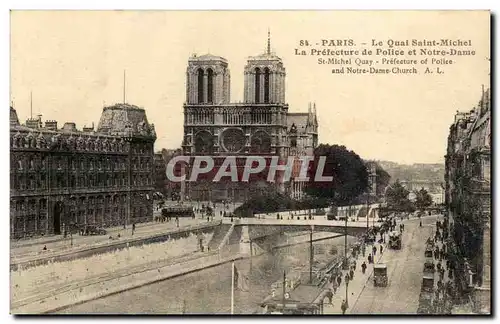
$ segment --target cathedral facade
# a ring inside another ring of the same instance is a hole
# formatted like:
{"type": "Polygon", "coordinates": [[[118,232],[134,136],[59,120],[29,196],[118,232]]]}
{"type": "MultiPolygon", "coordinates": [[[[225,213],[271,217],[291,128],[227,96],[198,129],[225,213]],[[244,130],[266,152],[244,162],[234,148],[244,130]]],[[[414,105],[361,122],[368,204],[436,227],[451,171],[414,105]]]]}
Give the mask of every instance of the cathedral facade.
{"type": "MultiPolygon", "coordinates": [[[[304,113],[291,113],[287,104],[285,88],[286,72],[282,59],[271,52],[269,38],[267,51],[261,55],[249,57],[244,69],[244,97],[242,103],[232,103],[230,96],[230,73],[228,61],[222,57],[208,54],[189,58],[186,76],[186,101],[184,105],[184,135],[182,147],[184,155],[193,156],[208,155],[214,157],[216,162],[227,156],[236,156],[240,158],[255,155],[267,157],[278,156],[280,160],[286,162],[289,156],[312,155],[318,141],[318,125],[315,106],[309,106],[309,111],[304,113]]],[[[265,190],[269,184],[263,179],[255,179],[249,183],[242,182],[232,183],[228,181],[216,183],[209,181],[188,182],[185,186],[185,197],[193,200],[210,201],[226,200],[245,201],[254,190],[265,190]]],[[[302,183],[295,183],[292,178],[291,182],[274,184],[281,191],[287,192],[296,198],[301,198],[302,183]]]]}
{"type": "Polygon", "coordinates": [[[46,121],[44,126],[41,119],[28,119],[24,125],[20,125],[15,108],[10,108],[10,234],[13,239],[42,235],[61,234],[67,229],[87,224],[100,227],[123,226],[141,222],[152,221],[153,205],[152,198],[154,179],[153,145],[157,136],[153,125],[148,123],[144,109],[128,104],[118,104],[104,108],[97,129],[92,126],[77,130],[75,123],[65,123],[63,127],[58,127],[57,121],[46,121]]]}

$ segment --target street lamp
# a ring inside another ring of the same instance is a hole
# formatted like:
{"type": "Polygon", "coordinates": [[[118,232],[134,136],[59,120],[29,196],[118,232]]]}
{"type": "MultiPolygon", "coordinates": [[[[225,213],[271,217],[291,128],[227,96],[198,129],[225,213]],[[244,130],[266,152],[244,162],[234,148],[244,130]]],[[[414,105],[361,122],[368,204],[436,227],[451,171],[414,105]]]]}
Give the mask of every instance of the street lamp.
{"type": "Polygon", "coordinates": [[[348,303],[348,290],[349,280],[346,280],[346,294],[345,296],[346,306],[347,308],[349,304],[348,303]]]}
{"type": "Polygon", "coordinates": [[[367,232],[368,234],[369,226],[369,210],[370,206],[369,201],[369,197],[370,197],[368,193],[367,195],[367,200],[366,198],[367,206],[367,211],[366,215],[367,223],[367,232]]]}

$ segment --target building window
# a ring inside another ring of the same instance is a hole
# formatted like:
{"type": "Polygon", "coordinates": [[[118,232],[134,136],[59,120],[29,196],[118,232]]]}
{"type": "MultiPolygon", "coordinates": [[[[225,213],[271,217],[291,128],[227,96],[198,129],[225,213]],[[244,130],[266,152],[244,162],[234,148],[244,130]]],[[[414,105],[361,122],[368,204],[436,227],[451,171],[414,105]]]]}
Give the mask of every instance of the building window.
{"type": "Polygon", "coordinates": [[[213,103],[213,71],[212,69],[208,69],[207,72],[208,76],[207,77],[207,102],[209,103],[213,103]]]}
{"type": "Polygon", "coordinates": [[[198,103],[203,103],[204,101],[204,73],[202,69],[198,69],[198,77],[197,75],[198,81],[198,103]]]}
{"type": "Polygon", "coordinates": [[[270,89],[270,72],[268,68],[265,68],[264,73],[264,101],[265,103],[269,103],[270,89]]]}
{"type": "Polygon", "coordinates": [[[261,73],[259,68],[256,68],[255,71],[255,103],[260,103],[260,77],[261,73]]]}

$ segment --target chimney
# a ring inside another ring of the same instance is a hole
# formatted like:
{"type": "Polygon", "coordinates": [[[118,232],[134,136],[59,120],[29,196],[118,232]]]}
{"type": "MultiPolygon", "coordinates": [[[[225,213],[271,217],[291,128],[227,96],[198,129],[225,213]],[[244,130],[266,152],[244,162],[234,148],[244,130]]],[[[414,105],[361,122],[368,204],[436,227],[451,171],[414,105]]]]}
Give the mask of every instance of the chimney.
{"type": "Polygon", "coordinates": [[[68,132],[75,132],[77,131],[76,126],[76,124],[72,122],[67,122],[63,125],[62,129],[63,131],[68,132]]]}
{"type": "Polygon", "coordinates": [[[39,120],[37,119],[30,118],[26,120],[26,127],[32,128],[34,129],[38,129],[39,127],[39,120]]]}
{"type": "Polygon", "coordinates": [[[91,127],[84,126],[83,128],[83,132],[93,132],[94,130],[94,124],[93,122],[91,127]]]}
{"type": "Polygon", "coordinates": [[[47,130],[56,131],[57,131],[57,121],[53,120],[49,120],[45,122],[45,127],[47,130]]]}

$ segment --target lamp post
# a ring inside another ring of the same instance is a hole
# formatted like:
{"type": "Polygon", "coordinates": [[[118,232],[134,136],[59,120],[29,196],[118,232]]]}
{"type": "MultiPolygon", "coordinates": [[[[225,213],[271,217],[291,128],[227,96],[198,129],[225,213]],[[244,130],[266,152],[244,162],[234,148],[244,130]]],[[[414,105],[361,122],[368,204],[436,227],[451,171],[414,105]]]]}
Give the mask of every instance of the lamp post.
{"type": "Polygon", "coordinates": [[[310,255],[309,270],[310,277],[309,280],[311,285],[312,283],[312,271],[314,254],[313,247],[313,232],[314,228],[315,227],[311,226],[310,233],[310,249],[309,247],[310,255]]]}
{"type": "Polygon", "coordinates": [[[73,246],[73,238],[72,234],[74,226],[74,224],[72,221],[70,224],[70,243],[72,248],[73,246]]]}
{"type": "Polygon", "coordinates": [[[347,220],[350,215],[350,208],[351,206],[349,204],[348,208],[348,212],[345,216],[345,233],[344,238],[345,236],[344,245],[344,269],[347,270],[348,270],[348,266],[347,257],[348,259],[347,252],[347,220]]]}
{"type": "Polygon", "coordinates": [[[369,229],[369,206],[370,208],[369,201],[369,197],[370,197],[368,193],[367,196],[367,211],[366,215],[367,223],[367,233],[369,229]]]}
{"type": "Polygon", "coordinates": [[[348,308],[349,303],[348,305],[348,292],[349,280],[346,280],[346,292],[345,297],[346,305],[348,308]]]}

